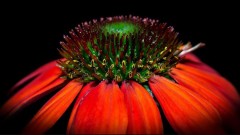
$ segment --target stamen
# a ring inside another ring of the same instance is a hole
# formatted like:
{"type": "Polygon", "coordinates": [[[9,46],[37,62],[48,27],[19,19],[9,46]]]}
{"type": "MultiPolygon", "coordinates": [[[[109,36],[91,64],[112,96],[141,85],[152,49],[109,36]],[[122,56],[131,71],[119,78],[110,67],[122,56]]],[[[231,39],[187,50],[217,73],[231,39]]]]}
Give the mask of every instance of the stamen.
{"type": "MultiPolygon", "coordinates": [[[[191,52],[201,47],[205,46],[205,43],[198,43],[198,44],[191,48],[188,48],[188,46],[185,47],[185,51],[184,49],[182,52],[177,56],[182,57],[191,52]]],[[[187,45],[188,45],[188,44],[187,43],[187,45]]]]}

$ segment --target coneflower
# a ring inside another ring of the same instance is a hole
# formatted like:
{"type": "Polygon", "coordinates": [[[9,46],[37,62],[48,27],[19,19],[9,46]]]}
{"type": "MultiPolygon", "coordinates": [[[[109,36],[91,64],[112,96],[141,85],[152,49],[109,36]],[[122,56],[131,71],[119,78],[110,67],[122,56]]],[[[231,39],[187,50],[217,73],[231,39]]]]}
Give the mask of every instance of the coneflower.
{"type": "Polygon", "coordinates": [[[67,134],[164,134],[164,130],[160,112],[161,110],[176,133],[183,134],[222,134],[227,133],[227,129],[230,129],[237,133],[240,123],[238,113],[238,108],[240,104],[240,98],[234,86],[213,69],[201,61],[194,55],[190,52],[204,45],[204,43],[200,43],[192,47],[190,42],[185,44],[178,39],[178,33],[174,31],[174,28],[169,26],[165,23],[161,23],[157,20],[146,18],[142,18],[135,16],[116,16],[85,22],[69,32],[69,36],[64,36],[64,41],[59,43],[62,45],[59,51],[62,57],[43,66],[33,72],[18,82],[12,89],[16,89],[24,84],[31,79],[34,79],[22,88],[3,105],[0,111],[3,116],[11,115],[49,93],[56,91],[56,94],[50,99],[43,106],[32,119],[23,131],[30,134],[39,134],[44,133],[52,127],[60,118],[73,102],[75,102],[66,129],[67,134]]]}

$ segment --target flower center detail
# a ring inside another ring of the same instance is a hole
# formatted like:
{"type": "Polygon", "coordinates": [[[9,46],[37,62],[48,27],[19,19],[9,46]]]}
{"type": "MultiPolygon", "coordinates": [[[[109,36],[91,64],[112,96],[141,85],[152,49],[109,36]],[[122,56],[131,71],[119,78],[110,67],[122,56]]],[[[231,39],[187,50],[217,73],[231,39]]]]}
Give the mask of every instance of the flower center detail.
{"type": "Polygon", "coordinates": [[[129,35],[127,34],[135,33],[139,31],[139,27],[135,24],[131,22],[126,22],[122,21],[124,22],[115,22],[107,24],[104,26],[102,28],[103,33],[105,34],[109,33],[110,34],[119,34],[120,38],[123,34],[129,35]]]}
{"type": "Polygon", "coordinates": [[[165,23],[160,23],[156,20],[146,19],[131,16],[127,17],[120,16],[118,17],[112,17],[105,19],[101,19],[100,21],[94,20],[88,23],[87,22],[83,23],[69,32],[71,36],[64,36],[65,42],[60,42],[62,48],[58,50],[65,59],[59,60],[58,63],[64,73],[63,76],[69,79],[79,78],[80,81],[85,82],[96,80],[114,80],[117,82],[121,82],[125,80],[134,80],[140,83],[146,82],[154,74],[165,76],[171,68],[177,64],[179,60],[179,55],[182,51],[178,48],[183,44],[177,40],[177,34],[172,27],[167,27],[165,23]]]}

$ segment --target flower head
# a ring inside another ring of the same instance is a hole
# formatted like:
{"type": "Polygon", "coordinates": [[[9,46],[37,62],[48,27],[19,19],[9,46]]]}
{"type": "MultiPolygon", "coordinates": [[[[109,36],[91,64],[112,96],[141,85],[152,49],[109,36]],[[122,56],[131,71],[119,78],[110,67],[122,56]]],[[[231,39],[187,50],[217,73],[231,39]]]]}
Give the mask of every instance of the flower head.
{"type": "Polygon", "coordinates": [[[31,73],[16,84],[13,88],[14,89],[22,85],[30,79],[35,78],[28,84],[22,88],[5,103],[0,111],[4,115],[11,115],[15,113],[19,110],[39,99],[50,92],[56,92],[54,96],[46,102],[25,128],[23,132],[30,133],[44,133],[56,123],[73,102],[75,102],[68,122],[67,131],[68,134],[93,134],[97,133],[120,134],[163,134],[164,130],[162,121],[161,114],[165,116],[175,132],[182,134],[197,134],[206,133],[210,134],[223,133],[227,133],[227,129],[238,130],[240,122],[237,110],[240,104],[240,98],[233,85],[225,79],[216,71],[201,61],[194,55],[191,52],[205,44],[200,43],[193,47],[188,43],[184,45],[178,38],[178,34],[174,31],[173,27],[168,27],[165,23],[161,23],[157,20],[132,16],[117,16],[83,23],[69,32],[69,36],[64,36],[65,41],[60,43],[62,47],[58,50],[63,58],[50,62],[31,73]]]}
{"type": "Polygon", "coordinates": [[[59,50],[62,56],[67,59],[58,61],[58,63],[65,74],[65,77],[72,79],[77,78],[83,82],[109,80],[113,80],[119,83],[125,80],[134,80],[140,83],[147,82],[150,77],[154,74],[164,74],[179,61],[180,46],[182,45],[177,38],[177,34],[172,27],[166,27],[166,23],[159,24],[157,20],[143,19],[136,17],[111,17],[106,20],[102,20],[99,22],[95,21],[88,23],[84,23],[76,28],[77,34],[72,30],[70,33],[70,37],[64,35],[65,42],[61,42],[62,48],[59,50]]]}

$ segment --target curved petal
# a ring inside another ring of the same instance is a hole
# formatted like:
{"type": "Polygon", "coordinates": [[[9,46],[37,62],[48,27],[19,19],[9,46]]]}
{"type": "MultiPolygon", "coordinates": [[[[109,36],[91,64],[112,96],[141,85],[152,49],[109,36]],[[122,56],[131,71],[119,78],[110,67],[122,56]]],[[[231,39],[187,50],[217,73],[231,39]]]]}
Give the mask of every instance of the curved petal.
{"type": "Polygon", "coordinates": [[[199,77],[189,73],[182,70],[174,69],[172,69],[171,73],[171,77],[172,77],[181,85],[185,87],[189,88],[189,90],[193,91],[198,94],[200,95],[215,107],[218,111],[223,119],[223,123],[225,124],[225,127],[229,127],[231,128],[235,127],[235,131],[239,129],[240,121],[239,116],[238,116],[234,107],[229,100],[226,99],[219,91],[219,90],[210,83],[202,78],[199,77]]]}
{"type": "Polygon", "coordinates": [[[188,60],[196,63],[202,63],[202,61],[195,55],[191,53],[186,54],[183,58],[184,60],[188,60]]]}
{"type": "Polygon", "coordinates": [[[221,133],[223,132],[221,128],[221,122],[219,114],[215,108],[200,96],[192,92],[186,88],[176,84],[176,83],[172,82],[164,77],[155,76],[150,79],[149,84],[151,89],[159,102],[167,119],[176,132],[182,134],[201,134],[206,133],[210,134],[217,133],[221,133]]]}
{"type": "Polygon", "coordinates": [[[89,82],[88,84],[84,86],[77,98],[76,102],[75,103],[72,111],[71,114],[68,124],[67,130],[67,134],[70,134],[70,130],[72,125],[73,125],[74,118],[76,114],[77,110],[78,107],[83,97],[85,96],[97,85],[96,82],[89,82]]]}
{"type": "Polygon", "coordinates": [[[73,101],[81,89],[83,84],[79,83],[78,81],[72,80],[72,81],[68,83],[65,87],[53,96],[38,112],[33,118],[25,129],[25,133],[37,134],[41,134],[45,132],[54,125],[57,121],[63,114],[67,109],[73,101]]]}
{"type": "Polygon", "coordinates": [[[198,57],[193,54],[190,53],[186,55],[185,54],[184,58],[179,62],[184,64],[186,65],[200,69],[211,73],[218,74],[219,74],[218,72],[208,65],[202,62],[198,57]]]}
{"type": "Polygon", "coordinates": [[[210,73],[203,70],[199,69],[186,65],[182,64],[178,64],[176,68],[184,70],[184,71],[192,74],[202,78],[204,79],[212,85],[217,88],[218,88],[219,92],[220,92],[228,99],[234,104],[238,106],[239,108],[240,104],[240,98],[238,93],[234,86],[228,81],[224,78],[222,76],[210,73]]]}
{"type": "Polygon", "coordinates": [[[66,80],[58,77],[61,75],[61,70],[57,67],[55,67],[50,69],[44,73],[37,79],[36,79],[27,85],[10,98],[3,106],[0,110],[0,112],[4,115],[11,115],[24,106],[38,99],[43,96],[43,95],[52,91],[56,87],[63,83],[66,80]]]}
{"type": "Polygon", "coordinates": [[[163,134],[163,130],[161,118],[160,113],[157,106],[155,102],[146,89],[139,84],[133,81],[129,82],[123,82],[121,88],[124,94],[127,107],[128,111],[128,125],[127,134],[163,134]]]}
{"type": "Polygon", "coordinates": [[[120,90],[119,86],[114,82],[108,84],[107,81],[102,81],[101,83],[90,91],[87,96],[83,97],[81,102],[78,108],[70,130],[70,134],[122,134],[126,133],[128,120],[127,119],[127,112],[124,100],[124,96],[122,92],[120,90]]]}
{"type": "Polygon", "coordinates": [[[40,67],[28,75],[23,78],[19,81],[11,88],[9,92],[11,92],[16,89],[16,88],[20,86],[29,80],[36,76],[41,74],[42,73],[43,73],[49,69],[54,68],[52,67],[56,66],[57,63],[55,59],[54,61],[48,63],[40,67]]]}

